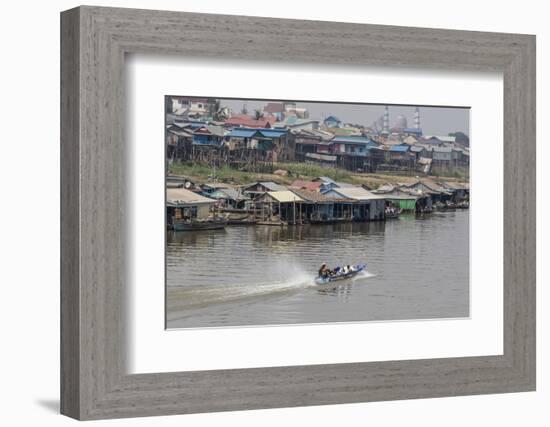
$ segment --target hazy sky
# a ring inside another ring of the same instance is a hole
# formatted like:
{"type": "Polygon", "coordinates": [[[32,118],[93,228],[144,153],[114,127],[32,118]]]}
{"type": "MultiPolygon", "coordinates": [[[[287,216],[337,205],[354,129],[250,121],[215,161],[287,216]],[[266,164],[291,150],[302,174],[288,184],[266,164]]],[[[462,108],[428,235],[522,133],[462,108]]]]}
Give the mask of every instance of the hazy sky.
{"type": "MultiPolygon", "coordinates": [[[[385,105],[375,104],[371,105],[365,104],[350,104],[307,102],[297,102],[297,107],[308,108],[311,118],[321,120],[330,115],[335,115],[342,121],[369,126],[383,114],[385,105]]],[[[429,107],[420,107],[421,127],[425,135],[446,135],[451,132],[462,131],[469,136],[469,108],[429,107]]],[[[261,100],[221,99],[222,105],[229,106],[236,112],[240,112],[245,102],[250,115],[256,109],[262,109],[267,101],[261,100]]],[[[391,128],[395,123],[398,115],[402,114],[406,117],[409,127],[413,127],[415,106],[405,106],[389,105],[389,123],[391,128]]],[[[268,100],[273,103],[278,100],[268,100]]]]}

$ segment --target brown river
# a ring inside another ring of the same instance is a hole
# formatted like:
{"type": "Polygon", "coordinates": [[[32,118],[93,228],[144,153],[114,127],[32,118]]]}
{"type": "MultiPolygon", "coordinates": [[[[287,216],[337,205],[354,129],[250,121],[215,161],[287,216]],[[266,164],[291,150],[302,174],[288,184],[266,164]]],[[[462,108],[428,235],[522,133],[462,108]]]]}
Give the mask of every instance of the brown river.
{"type": "Polygon", "coordinates": [[[399,219],[380,222],[278,227],[270,226],[231,226],[221,230],[167,233],[166,263],[167,301],[167,328],[193,328],[338,322],[379,321],[469,317],[469,213],[467,209],[448,212],[436,212],[426,216],[402,215],[399,219]],[[367,262],[367,271],[350,280],[339,284],[316,286],[313,280],[321,263],[326,261],[331,266],[367,262]]]}

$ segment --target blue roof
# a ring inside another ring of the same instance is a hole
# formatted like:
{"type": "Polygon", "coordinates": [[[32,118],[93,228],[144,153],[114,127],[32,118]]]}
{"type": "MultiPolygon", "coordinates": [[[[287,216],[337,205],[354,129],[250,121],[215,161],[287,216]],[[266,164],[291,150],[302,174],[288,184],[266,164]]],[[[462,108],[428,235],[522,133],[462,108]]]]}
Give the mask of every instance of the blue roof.
{"type": "Polygon", "coordinates": [[[339,120],[336,116],[331,115],[331,116],[326,117],[324,121],[326,122],[327,121],[333,121],[340,122],[340,118],[339,120]]]}
{"type": "Polygon", "coordinates": [[[422,130],[417,128],[404,128],[403,132],[407,133],[411,133],[422,134],[422,130]]]}
{"type": "Polygon", "coordinates": [[[392,152],[405,152],[409,151],[410,147],[409,145],[394,145],[396,146],[392,146],[389,151],[392,152]]]}
{"type": "Polygon", "coordinates": [[[331,141],[331,143],[335,143],[356,144],[368,144],[374,142],[367,137],[359,136],[335,136],[331,141]]]}
{"type": "Polygon", "coordinates": [[[275,137],[279,137],[287,133],[286,129],[260,129],[260,133],[265,137],[271,138],[275,137]]]}
{"type": "Polygon", "coordinates": [[[235,128],[231,130],[230,137],[251,137],[259,131],[256,129],[249,129],[235,128]]]}
{"type": "Polygon", "coordinates": [[[202,127],[206,125],[206,123],[204,122],[192,122],[194,123],[190,123],[190,127],[194,129],[197,129],[202,127]]]}
{"type": "Polygon", "coordinates": [[[265,137],[270,138],[274,138],[279,137],[287,133],[289,131],[286,129],[278,129],[256,128],[233,128],[230,133],[230,137],[252,137],[258,133],[265,137]]]}
{"type": "Polygon", "coordinates": [[[319,180],[326,184],[335,184],[336,182],[332,179],[328,177],[324,176],[321,176],[316,178],[315,177],[314,181],[319,181],[319,180]]]}

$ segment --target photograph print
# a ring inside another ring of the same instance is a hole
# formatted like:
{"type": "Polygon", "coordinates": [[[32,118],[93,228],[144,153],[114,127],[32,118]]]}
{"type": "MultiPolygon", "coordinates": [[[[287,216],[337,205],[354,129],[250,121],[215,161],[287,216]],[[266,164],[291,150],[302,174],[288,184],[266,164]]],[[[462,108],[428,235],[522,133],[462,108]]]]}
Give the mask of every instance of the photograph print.
{"type": "Polygon", "coordinates": [[[165,96],[166,195],[165,199],[166,271],[166,325],[167,329],[309,324],[376,321],[467,318],[470,314],[469,269],[470,145],[470,111],[469,107],[319,102],[288,100],[196,97],[177,94],[165,96]]]}

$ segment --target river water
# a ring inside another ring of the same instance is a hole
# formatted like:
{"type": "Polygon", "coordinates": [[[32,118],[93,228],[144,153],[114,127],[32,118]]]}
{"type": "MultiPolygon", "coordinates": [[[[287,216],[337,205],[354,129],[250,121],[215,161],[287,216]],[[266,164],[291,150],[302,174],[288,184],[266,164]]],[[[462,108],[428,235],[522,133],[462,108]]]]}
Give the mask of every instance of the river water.
{"type": "Polygon", "coordinates": [[[234,226],[221,230],[167,233],[167,328],[173,328],[367,321],[469,317],[469,213],[466,209],[453,212],[437,212],[426,216],[402,215],[399,219],[379,222],[280,227],[270,226],[234,226]],[[320,265],[325,260],[330,266],[367,262],[367,272],[345,284],[314,286],[313,279],[320,265]]]}

